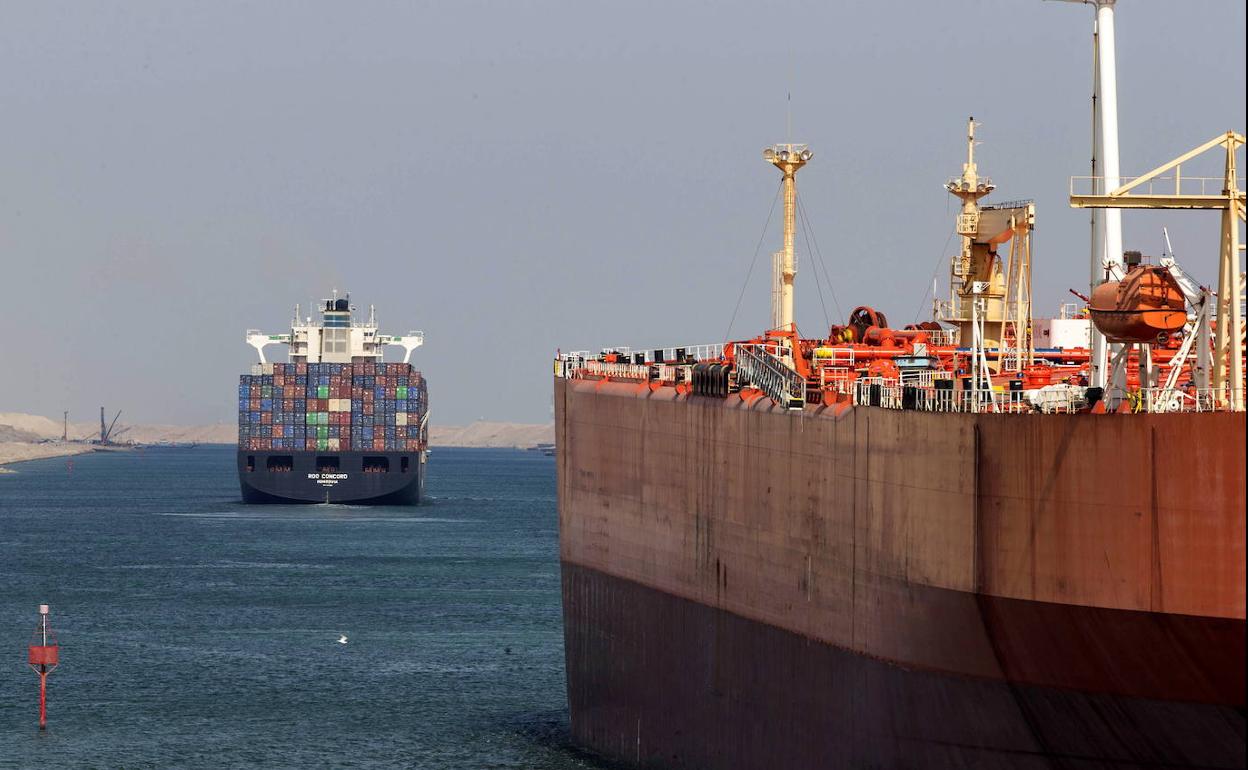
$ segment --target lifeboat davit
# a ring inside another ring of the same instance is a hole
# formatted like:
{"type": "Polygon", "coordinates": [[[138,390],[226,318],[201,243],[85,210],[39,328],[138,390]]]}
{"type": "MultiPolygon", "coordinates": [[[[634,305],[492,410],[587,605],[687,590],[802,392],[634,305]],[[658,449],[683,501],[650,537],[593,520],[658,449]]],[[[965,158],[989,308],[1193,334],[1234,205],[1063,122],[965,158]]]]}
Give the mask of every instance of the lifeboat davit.
{"type": "Polygon", "coordinates": [[[1093,290],[1089,309],[1094,325],[1109,341],[1126,343],[1153,342],[1162,334],[1172,334],[1184,328],[1187,319],[1184,296],[1177,281],[1167,268],[1150,265],[1139,265],[1132,268],[1122,280],[1103,283],[1093,290]]]}

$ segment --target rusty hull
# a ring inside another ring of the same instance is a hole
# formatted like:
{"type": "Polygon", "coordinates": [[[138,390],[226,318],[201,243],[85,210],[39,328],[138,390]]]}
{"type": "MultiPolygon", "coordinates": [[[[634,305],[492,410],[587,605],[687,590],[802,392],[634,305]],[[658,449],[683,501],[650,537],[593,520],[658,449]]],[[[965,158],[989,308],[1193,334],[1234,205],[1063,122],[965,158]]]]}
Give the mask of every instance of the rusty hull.
{"type": "Polygon", "coordinates": [[[620,759],[671,767],[1242,767],[1245,762],[1244,416],[1240,414],[1106,415],[964,415],[834,406],[790,414],[763,401],[699,398],[619,382],[555,381],[558,482],[568,684],[574,735],[591,748],[620,759]]]}

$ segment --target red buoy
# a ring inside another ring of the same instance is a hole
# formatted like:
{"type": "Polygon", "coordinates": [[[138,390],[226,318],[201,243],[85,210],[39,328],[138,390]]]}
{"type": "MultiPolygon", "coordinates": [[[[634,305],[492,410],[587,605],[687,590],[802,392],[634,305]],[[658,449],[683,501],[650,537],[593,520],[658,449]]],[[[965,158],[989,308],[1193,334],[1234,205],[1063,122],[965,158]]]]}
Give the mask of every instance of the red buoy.
{"type": "Polygon", "coordinates": [[[47,675],[53,671],[59,663],[59,648],[49,621],[49,606],[45,604],[39,606],[40,616],[40,624],[34,631],[28,653],[28,662],[31,667],[40,677],[39,726],[41,730],[46,730],[46,685],[47,675]]]}

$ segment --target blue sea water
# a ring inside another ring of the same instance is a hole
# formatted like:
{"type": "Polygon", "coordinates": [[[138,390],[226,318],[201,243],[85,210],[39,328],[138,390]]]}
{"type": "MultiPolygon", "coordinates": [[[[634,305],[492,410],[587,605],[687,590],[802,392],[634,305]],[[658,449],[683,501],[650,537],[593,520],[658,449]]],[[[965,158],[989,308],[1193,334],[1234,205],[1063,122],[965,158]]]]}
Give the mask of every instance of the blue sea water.
{"type": "Polygon", "coordinates": [[[417,507],[251,506],[241,504],[231,447],[96,454],[20,464],[0,484],[0,767],[201,768],[231,767],[344,768],[519,768],[541,770],[601,767],[568,744],[560,607],[554,463],[537,452],[436,449],[429,464],[428,503],[417,507]],[[49,678],[49,730],[37,731],[37,677],[25,664],[26,647],[41,603],[49,603],[63,663],[49,678]]]}

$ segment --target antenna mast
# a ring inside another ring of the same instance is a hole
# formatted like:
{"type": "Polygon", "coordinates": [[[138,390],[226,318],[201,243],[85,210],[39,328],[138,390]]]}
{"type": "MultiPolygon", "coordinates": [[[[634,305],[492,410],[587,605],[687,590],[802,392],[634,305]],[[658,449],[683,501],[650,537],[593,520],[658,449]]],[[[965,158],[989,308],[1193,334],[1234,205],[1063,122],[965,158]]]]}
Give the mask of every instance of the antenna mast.
{"type": "Polygon", "coordinates": [[[797,268],[794,249],[794,237],[796,225],[796,174],[813,156],[807,145],[787,143],[775,145],[763,150],[763,159],[782,171],[784,190],[784,222],[783,251],[779,266],[780,289],[778,298],[779,304],[777,309],[773,296],[773,318],[778,319],[777,328],[784,331],[794,331],[793,304],[793,284],[797,268]]]}

